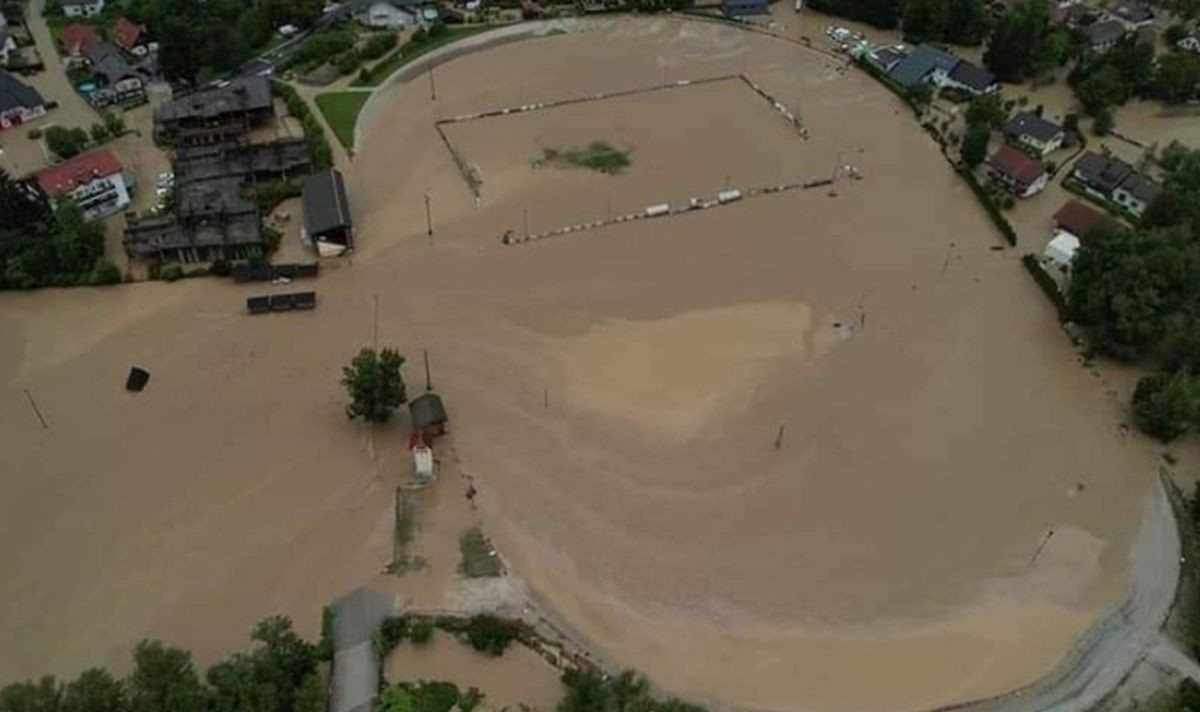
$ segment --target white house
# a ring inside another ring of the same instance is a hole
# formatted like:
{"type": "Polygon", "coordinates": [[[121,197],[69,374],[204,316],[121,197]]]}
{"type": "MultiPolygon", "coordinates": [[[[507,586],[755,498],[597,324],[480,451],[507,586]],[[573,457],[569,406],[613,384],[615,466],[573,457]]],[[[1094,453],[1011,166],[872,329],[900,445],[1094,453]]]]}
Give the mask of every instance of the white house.
{"type": "Polygon", "coordinates": [[[361,23],[370,27],[394,29],[418,24],[421,20],[420,4],[409,0],[372,0],[363,4],[356,9],[355,18],[361,23]]]}
{"type": "Polygon", "coordinates": [[[18,80],[6,71],[0,69],[0,130],[20,125],[45,114],[47,109],[46,102],[36,90],[18,80]]]}
{"type": "Polygon", "coordinates": [[[111,150],[105,149],[79,155],[43,170],[35,175],[38,184],[52,201],[68,197],[78,204],[87,220],[105,217],[126,209],[131,203],[130,193],[133,186],[132,174],[126,174],[120,162],[111,150]]]}
{"type": "Polygon", "coordinates": [[[1056,230],[1053,237],[1047,245],[1040,259],[1042,266],[1054,280],[1061,291],[1065,293],[1070,281],[1072,263],[1080,247],[1080,239],[1071,233],[1061,230],[1056,230]]]}
{"type": "Polygon", "coordinates": [[[61,6],[65,16],[70,17],[90,17],[98,15],[103,11],[105,3],[104,0],[59,0],[61,6]]]}
{"type": "Polygon", "coordinates": [[[1140,218],[1147,208],[1162,192],[1161,186],[1153,180],[1141,173],[1132,172],[1114,189],[1111,198],[1135,216],[1140,218]]]}

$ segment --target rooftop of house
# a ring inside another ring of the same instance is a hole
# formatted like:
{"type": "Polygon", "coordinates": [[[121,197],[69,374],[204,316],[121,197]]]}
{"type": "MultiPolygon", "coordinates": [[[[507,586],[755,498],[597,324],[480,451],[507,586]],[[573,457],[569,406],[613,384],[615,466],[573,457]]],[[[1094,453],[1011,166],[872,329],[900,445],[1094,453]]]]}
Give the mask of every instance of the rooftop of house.
{"type": "Polygon", "coordinates": [[[44,105],[45,101],[36,90],[20,81],[4,70],[0,69],[0,113],[21,108],[31,108],[44,105]]]}
{"type": "Polygon", "coordinates": [[[89,6],[102,4],[103,0],[59,0],[59,5],[63,7],[89,6]]]}
{"type": "Polygon", "coordinates": [[[1158,183],[1142,173],[1132,172],[1121,183],[1119,188],[1144,203],[1148,204],[1154,201],[1162,192],[1162,188],[1158,183]]]}
{"type": "Polygon", "coordinates": [[[971,89],[978,92],[986,91],[995,85],[996,81],[993,73],[966,60],[961,60],[954,66],[949,75],[950,79],[971,89]]]}
{"type": "Polygon", "coordinates": [[[413,428],[420,429],[447,421],[448,417],[443,403],[440,397],[435,393],[428,391],[411,400],[409,404],[410,416],[413,428]]]}
{"type": "Polygon", "coordinates": [[[1100,46],[1115,42],[1125,36],[1126,32],[1125,26],[1119,20],[1105,20],[1107,21],[1098,22],[1088,26],[1085,32],[1089,45],[1093,47],[1100,46]]]}
{"type": "Polygon", "coordinates": [[[882,67],[886,70],[890,70],[907,56],[904,52],[894,47],[883,47],[873,51],[871,57],[876,64],[882,67]]]}
{"type": "Polygon", "coordinates": [[[1003,133],[1009,136],[1030,136],[1037,140],[1045,142],[1053,139],[1062,133],[1063,129],[1057,125],[1032,112],[1022,112],[1015,115],[1004,124],[1003,133]]]}
{"type": "Polygon", "coordinates": [[[123,47],[127,48],[133,48],[139,44],[141,37],[144,32],[144,27],[133,22],[124,17],[120,17],[115,22],[113,28],[113,36],[116,42],[123,47]]]}
{"type": "Polygon", "coordinates": [[[1113,6],[1112,10],[1112,14],[1117,17],[1128,22],[1135,23],[1141,23],[1154,19],[1154,12],[1149,6],[1138,2],[1126,1],[1122,1],[1113,6]]]}
{"type": "Polygon", "coordinates": [[[1105,215],[1073,198],[1063,205],[1053,216],[1053,221],[1063,229],[1081,238],[1085,238],[1093,229],[1110,220],[1105,215]]]}
{"type": "Polygon", "coordinates": [[[303,183],[303,196],[305,228],[309,235],[317,236],[329,231],[348,227],[352,225],[346,193],[341,174],[335,169],[329,169],[306,176],[303,183]]]}
{"type": "Polygon", "coordinates": [[[267,109],[273,106],[269,82],[266,77],[249,77],[236,80],[224,87],[206,89],[176,98],[160,106],[155,113],[155,122],[168,122],[192,119],[210,120],[218,118],[229,113],[267,109]]]}
{"type": "Polygon", "coordinates": [[[122,166],[118,158],[111,150],[104,149],[78,155],[63,162],[47,168],[36,174],[36,180],[44,192],[52,198],[67,194],[79,187],[96,179],[122,172],[122,166]]]}
{"type": "Polygon", "coordinates": [[[123,54],[113,45],[102,41],[86,52],[86,57],[96,71],[104,76],[108,81],[110,85],[132,77],[139,76],[126,60],[123,54]]]}
{"type": "Polygon", "coordinates": [[[85,54],[102,41],[95,29],[88,25],[73,23],[65,27],[61,32],[60,39],[62,44],[69,54],[85,54]]]}
{"type": "Polygon", "coordinates": [[[1118,186],[1133,170],[1131,165],[1115,157],[1094,152],[1088,150],[1073,164],[1073,172],[1086,183],[1105,192],[1110,192],[1118,186]]]}
{"type": "Polygon", "coordinates": [[[1006,146],[1001,147],[988,161],[988,165],[993,169],[1005,175],[1022,184],[1030,184],[1045,173],[1045,166],[1042,162],[1011,146],[1006,146]]]}
{"type": "Polygon", "coordinates": [[[923,80],[932,72],[938,69],[950,73],[959,62],[959,59],[953,55],[928,44],[922,44],[916,48],[893,68],[890,73],[891,78],[903,86],[907,87],[923,80]]]}

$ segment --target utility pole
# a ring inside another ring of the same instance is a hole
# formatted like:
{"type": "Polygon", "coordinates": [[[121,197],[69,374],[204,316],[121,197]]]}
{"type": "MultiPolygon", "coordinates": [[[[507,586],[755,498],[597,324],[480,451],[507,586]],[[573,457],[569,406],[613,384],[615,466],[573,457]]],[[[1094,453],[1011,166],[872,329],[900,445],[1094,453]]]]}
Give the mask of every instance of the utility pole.
{"type": "Polygon", "coordinates": [[[373,294],[373,301],[374,305],[373,314],[373,348],[377,350],[378,348],[378,326],[379,304],[378,294],[373,294]]]}
{"type": "Polygon", "coordinates": [[[429,83],[430,83],[431,101],[436,101],[436,87],[433,70],[432,68],[428,71],[429,83]]]}
{"type": "Polygon", "coordinates": [[[49,425],[43,416],[29,389],[24,389],[24,392],[30,404],[42,426],[44,429],[48,429],[49,425]]]}
{"type": "Polygon", "coordinates": [[[426,391],[432,391],[431,376],[428,353],[427,349],[423,349],[424,366],[426,382],[426,391]]]}
{"type": "Polygon", "coordinates": [[[776,439],[775,438],[774,446],[776,450],[781,449],[783,438],[785,426],[784,424],[780,424],[776,439]]]}
{"type": "Polygon", "coordinates": [[[524,206],[523,211],[523,217],[524,231],[525,237],[527,240],[529,236],[528,215],[528,208],[524,206]]]}
{"type": "Polygon", "coordinates": [[[432,246],[432,239],[433,231],[431,217],[431,200],[429,195],[425,193],[424,197],[426,217],[427,217],[427,235],[431,238],[430,243],[432,246]]]}

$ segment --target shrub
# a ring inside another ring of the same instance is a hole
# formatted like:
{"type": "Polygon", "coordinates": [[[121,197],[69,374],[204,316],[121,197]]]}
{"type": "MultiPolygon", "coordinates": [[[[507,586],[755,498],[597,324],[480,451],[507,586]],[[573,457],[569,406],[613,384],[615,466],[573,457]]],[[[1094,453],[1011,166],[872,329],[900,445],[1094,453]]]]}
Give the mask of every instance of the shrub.
{"type": "Polygon", "coordinates": [[[409,638],[414,644],[423,645],[430,642],[434,634],[435,629],[432,622],[425,619],[421,619],[412,623],[409,630],[409,638]]]}
{"type": "Polygon", "coordinates": [[[34,128],[28,132],[28,138],[35,140],[42,138],[43,134],[43,130],[34,128]]]}
{"type": "MultiPolygon", "coordinates": [[[[315,649],[318,660],[324,661],[328,661],[332,660],[334,654],[333,631],[333,626],[335,615],[334,609],[329,606],[325,606],[322,611],[322,617],[320,634],[320,638],[315,649]]],[[[227,268],[229,263],[224,263],[227,268]]],[[[217,263],[214,263],[214,269],[217,263]]]]}
{"type": "Polygon", "coordinates": [[[359,68],[360,64],[360,60],[358,54],[352,50],[339,55],[334,62],[334,66],[340,75],[349,75],[359,68]]]}
{"type": "Polygon", "coordinates": [[[389,32],[373,35],[365,42],[359,52],[359,56],[364,59],[371,60],[381,57],[396,46],[398,41],[395,33],[389,32]]]}
{"type": "Polygon", "coordinates": [[[1098,136],[1104,136],[1111,132],[1114,126],[1115,122],[1111,109],[1105,107],[1098,110],[1095,114],[1093,125],[1093,132],[1098,136]]]}
{"type": "Polygon", "coordinates": [[[115,264],[108,260],[100,257],[96,262],[94,267],[88,278],[88,283],[95,286],[100,286],[116,284],[122,282],[122,275],[119,269],[115,264]]]}
{"type": "Polygon", "coordinates": [[[231,265],[226,259],[218,259],[213,261],[209,270],[210,274],[221,277],[229,276],[231,273],[231,265]]]}
{"type": "Polygon", "coordinates": [[[100,123],[95,123],[90,130],[90,135],[93,142],[97,144],[105,142],[109,137],[109,132],[105,125],[100,123]]]}
{"type": "Polygon", "coordinates": [[[471,645],[476,650],[494,656],[500,656],[507,648],[520,634],[521,628],[519,623],[502,619],[489,614],[480,614],[472,617],[466,627],[465,632],[471,645]]]}
{"type": "Polygon", "coordinates": [[[1194,427],[1197,416],[1197,382],[1184,371],[1173,374],[1159,374],[1142,378],[1136,386],[1132,401],[1135,420],[1141,429],[1165,443],[1170,441],[1194,427]]]}
{"type": "Polygon", "coordinates": [[[182,266],[178,264],[172,263],[161,267],[158,273],[158,278],[164,281],[171,282],[177,281],[185,276],[182,266]]]}
{"type": "Polygon", "coordinates": [[[1010,245],[1016,245],[1017,236],[1012,226],[1000,211],[991,195],[980,185],[971,171],[961,167],[958,171],[976,196],[993,222],[1010,245]]]}

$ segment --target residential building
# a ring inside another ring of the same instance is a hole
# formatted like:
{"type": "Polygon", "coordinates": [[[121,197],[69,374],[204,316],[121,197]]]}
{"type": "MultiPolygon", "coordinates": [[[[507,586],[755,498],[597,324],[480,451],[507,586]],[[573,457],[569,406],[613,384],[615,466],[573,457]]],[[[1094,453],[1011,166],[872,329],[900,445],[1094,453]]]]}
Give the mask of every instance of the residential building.
{"type": "Polygon", "coordinates": [[[866,55],[866,60],[885,73],[890,73],[908,54],[902,45],[876,47],[866,55]]]}
{"type": "Polygon", "coordinates": [[[1044,158],[1051,153],[1061,147],[1065,134],[1062,128],[1038,115],[1031,112],[1020,112],[1007,121],[1002,128],[1002,132],[1008,140],[1020,145],[1039,158],[1044,158]]]}
{"type": "Polygon", "coordinates": [[[1132,31],[1151,24],[1155,16],[1151,7],[1135,0],[1121,0],[1112,7],[1110,14],[1113,18],[1121,22],[1128,30],[1132,31]]]}
{"type": "Polygon", "coordinates": [[[995,76],[990,72],[939,48],[924,43],[895,63],[889,73],[890,77],[903,87],[908,88],[920,82],[928,82],[940,88],[956,88],[975,95],[983,95],[996,90],[995,76]]]}
{"type": "Polygon", "coordinates": [[[76,156],[36,173],[36,179],[40,187],[52,201],[68,198],[74,201],[81,209],[85,218],[90,220],[105,217],[123,210],[130,206],[133,175],[125,172],[119,160],[111,150],[103,149],[76,156]]]}
{"type": "Polygon", "coordinates": [[[1087,191],[1101,198],[1111,199],[1116,188],[1134,171],[1131,165],[1110,155],[1087,151],[1073,165],[1071,176],[1087,191]]]}
{"type": "Polygon", "coordinates": [[[921,44],[894,66],[889,75],[892,79],[903,87],[908,88],[920,82],[931,82],[939,85],[944,82],[959,61],[954,55],[927,44],[921,44]]]}
{"type": "Polygon", "coordinates": [[[1126,36],[1127,32],[1126,26],[1120,21],[1115,19],[1111,19],[1092,24],[1084,30],[1086,48],[1092,52],[1097,54],[1106,52],[1111,49],[1126,36]]]}
{"type": "Polygon", "coordinates": [[[721,0],[721,10],[726,17],[735,19],[749,16],[769,14],[769,9],[767,0],[721,0]]]}
{"type": "Polygon", "coordinates": [[[343,179],[339,171],[331,168],[308,176],[304,179],[303,190],[304,223],[300,238],[309,245],[317,241],[332,242],[349,248],[353,248],[353,225],[343,179]]]}
{"type": "Polygon", "coordinates": [[[123,244],[129,257],[188,263],[261,258],[264,254],[260,215],[253,197],[252,185],[236,177],[226,177],[217,179],[176,185],[178,208],[174,214],[154,216],[130,221],[126,227],[123,244]]]}
{"type": "Polygon", "coordinates": [[[66,17],[92,17],[98,15],[103,11],[105,4],[104,0],[59,0],[59,3],[66,17]]]}
{"type": "Polygon", "coordinates": [[[412,429],[420,434],[429,442],[445,433],[448,416],[442,399],[435,393],[431,391],[427,391],[408,402],[412,429]]]}
{"type": "Polygon", "coordinates": [[[1004,144],[987,162],[987,176],[996,184],[1017,196],[1023,198],[1030,197],[1044,188],[1048,180],[1045,165],[1039,160],[1018,149],[1004,144]]]}
{"type": "Polygon", "coordinates": [[[269,121],[274,114],[270,85],[267,77],[255,76],[236,80],[223,87],[209,88],[178,97],[160,106],[155,112],[155,133],[162,138],[175,141],[177,145],[191,143],[219,142],[238,136],[269,121]]]}
{"type": "Polygon", "coordinates": [[[15,40],[9,33],[6,27],[0,26],[0,65],[7,65],[9,61],[9,55],[17,50],[17,46],[15,40]]]}
{"type": "Polygon", "coordinates": [[[1127,176],[1117,188],[1112,192],[1112,200],[1136,217],[1140,218],[1148,207],[1158,198],[1162,191],[1161,185],[1143,174],[1135,172],[1127,176]]]}
{"type": "Polygon", "coordinates": [[[354,11],[355,19],[361,23],[370,27],[394,29],[414,25],[420,23],[422,19],[421,8],[424,0],[367,0],[363,2],[359,2],[354,11]]]}
{"type": "Polygon", "coordinates": [[[959,89],[977,96],[982,96],[996,91],[997,83],[993,73],[966,60],[960,60],[951,71],[946,80],[941,86],[959,89]]]}
{"type": "Polygon", "coordinates": [[[1070,199],[1052,216],[1057,229],[1074,235],[1082,240],[1086,240],[1090,233],[1096,228],[1112,222],[1107,216],[1074,199],[1070,199]]]}
{"type": "Polygon", "coordinates": [[[114,23],[112,34],[115,43],[123,50],[136,57],[144,57],[149,52],[145,27],[131,21],[124,17],[120,17],[114,23]]]}
{"type": "Polygon", "coordinates": [[[85,57],[89,52],[102,42],[101,38],[94,28],[88,25],[77,23],[73,23],[65,27],[60,34],[60,41],[64,52],[68,57],[75,58],[85,57]]]}
{"type": "Polygon", "coordinates": [[[97,89],[88,96],[93,105],[104,106],[112,104],[141,101],[145,98],[144,78],[126,60],[123,54],[112,44],[102,42],[94,47],[85,55],[95,72],[97,89]]]}
{"type": "Polygon", "coordinates": [[[0,68],[0,130],[20,125],[45,114],[48,108],[47,103],[36,90],[20,81],[4,70],[0,68]]]}

